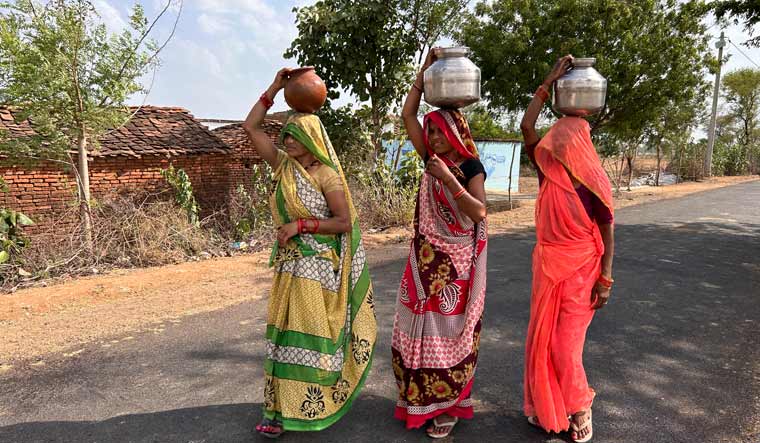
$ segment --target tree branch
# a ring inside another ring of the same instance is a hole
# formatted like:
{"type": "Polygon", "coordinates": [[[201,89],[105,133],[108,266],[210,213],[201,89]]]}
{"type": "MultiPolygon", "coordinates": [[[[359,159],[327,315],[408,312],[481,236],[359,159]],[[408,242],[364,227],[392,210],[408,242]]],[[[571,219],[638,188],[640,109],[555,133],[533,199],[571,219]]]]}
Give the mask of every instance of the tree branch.
{"type": "MultiPolygon", "coordinates": [[[[130,53],[130,56],[125,60],[113,82],[117,82],[121,80],[129,63],[133,60],[139,48],[151,32],[157,23],[170,7],[174,0],[167,0],[167,3],[146,30],[140,37],[130,53]]],[[[148,63],[152,62],[161,50],[165,47],[168,42],[174,35],[183,8],[184,0],[179,0],[180,8],[171,33],[167,40],[163,44],[149,59],[148,63]]],[[[104,97],[98,106],[105,106],[109,97],[104,97]]]]}

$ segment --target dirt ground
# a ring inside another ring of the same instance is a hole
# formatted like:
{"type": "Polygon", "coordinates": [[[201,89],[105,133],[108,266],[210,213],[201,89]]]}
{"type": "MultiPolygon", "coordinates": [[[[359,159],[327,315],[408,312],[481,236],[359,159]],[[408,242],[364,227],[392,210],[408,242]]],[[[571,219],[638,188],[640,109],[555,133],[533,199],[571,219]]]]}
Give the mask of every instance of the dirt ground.
{"type": "MultiPolygon", "coordinates": [[[[0,294],[0,328],[3,338],[0,342],[0,373],[11,370],[18,365],[44,365],[46,356],[54,354],[59,358],[74,358],[78,353],[76,346],[86,343],[99,343],[103,346],[111,346],[105,338],[116,334],[150,332],[160,333],[162,322],[179,322],[182,316],[219,309],[244,301],[265,297],[272,275],[266,266],[268,251],[258,253],[147,269],[121,270],[109,274],[50,284],[46,287],[24,289],[10,294],[0,294]]],[[[616,195],[616,208],[658,200],[667,199],[756,179],[745,177],[721,177],[697,183],[692,182],[659,188],[645,187],[616,195]]],[[[489,213],[490,233],[495,234],[530,228],[533,223],[534,199],[515,200],[515,209],[489,213]]],[[[392,228],[381,232],[364,234],[370,257],[387,245],[404,243],[412,236],[409,228],[392,228]]],[[[526,178],[524,192],[535,192],[535,178],[526,178]]],[[[500,194],[498,207],[504,208],[504,196],[500,194]]]]}

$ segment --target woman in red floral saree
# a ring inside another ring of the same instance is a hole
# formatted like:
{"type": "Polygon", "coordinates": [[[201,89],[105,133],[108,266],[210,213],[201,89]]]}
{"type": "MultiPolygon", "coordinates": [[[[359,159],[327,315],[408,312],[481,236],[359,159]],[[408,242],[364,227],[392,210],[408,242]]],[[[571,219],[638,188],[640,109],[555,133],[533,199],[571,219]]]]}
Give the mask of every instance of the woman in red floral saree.
{"type": "Polygon", "coordinates": [[[422,89],[422,72],[435,60],[429,55],[404,104],[403,117],[408,134],[416,150],[426,163],[426,172],[421,178],[414,223],[415,235],[399,289],[392,341],[393,367],[399,391],[395,417],[406,422],[407,429],[419,428],[432,419],[426,433],[432,438],[441,438],[448,436],[460,418],[473,418],[473,409],[470,397],[477,360],[480,329],[486,286],[486,256],[487,234],[484,181],[485,172],[465,119],[458,110],[438,110],[425,115],[423,128],[416,118],[422,89]]]}

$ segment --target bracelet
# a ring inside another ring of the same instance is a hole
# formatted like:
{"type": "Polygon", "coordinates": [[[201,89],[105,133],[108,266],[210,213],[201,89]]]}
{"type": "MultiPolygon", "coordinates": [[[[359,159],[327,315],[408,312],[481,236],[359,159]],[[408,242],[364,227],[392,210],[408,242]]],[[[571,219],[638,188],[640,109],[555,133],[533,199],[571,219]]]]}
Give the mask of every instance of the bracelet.
{"type": "Polygon", "coordinates": [[[414,82],[412,86],[413,88],[418,90],[421,93],[423,93],[423,89],[421,87],[417,86],[416,82],[414,82]]]}
{"type": "Polygon", "coordinates": [[[465,188],[463,186],[459,191],[454,194],[454,197],[453,195],[454,200],[458,200],[460,198],[467,192],[465,188]]]}
{"type": "Polygon", "coordinates": [[[298,225],[298,233],[317,233],[319,229],[320,223],[318,219],[313,218],[309,219],[298,219],[297,223],[298,225]]]}
{"type": "Polygon", "coordinates": [[[611,288],[614,282],[614,280],[610,278],[607,278],[602,275],[600,275],[597,280],[598,283],[607,288],[611,288]]]}
{"type": "Polygon", "coordinates": [[[273,100],[269,98],[266,94],[266,92],[265,92],[260,96],[259,100],[263,103],[267,110],[271,108],[273,106],[274,102],[273,100]]]}
{"type": "Polygon", "coordinates": [[[539,86],[534,95],[538,97],[544,102],[548,101],[549,95],[550,95],[548,90],[547,87],[542,84],[542,85],[539,86]]]}

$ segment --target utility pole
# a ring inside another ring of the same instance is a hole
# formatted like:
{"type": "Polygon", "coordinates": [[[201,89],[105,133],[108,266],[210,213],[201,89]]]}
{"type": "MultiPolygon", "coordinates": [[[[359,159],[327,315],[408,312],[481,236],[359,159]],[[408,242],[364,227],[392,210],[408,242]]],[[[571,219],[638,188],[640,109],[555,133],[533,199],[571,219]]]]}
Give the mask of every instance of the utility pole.
{"type": "Polygon", "coordinates": [[[705,176],[708,177],[712,176],[712,156],[714,147],[718,101],[720,85],[721,68],[722,62],[723,49],[725,45],[724,32],[721,32],[720,39],[715,45],[718,50],[718,62],[719,62],[715,79],[711,118],[708,130],[708,141],[704,164],[705,176]]]}

